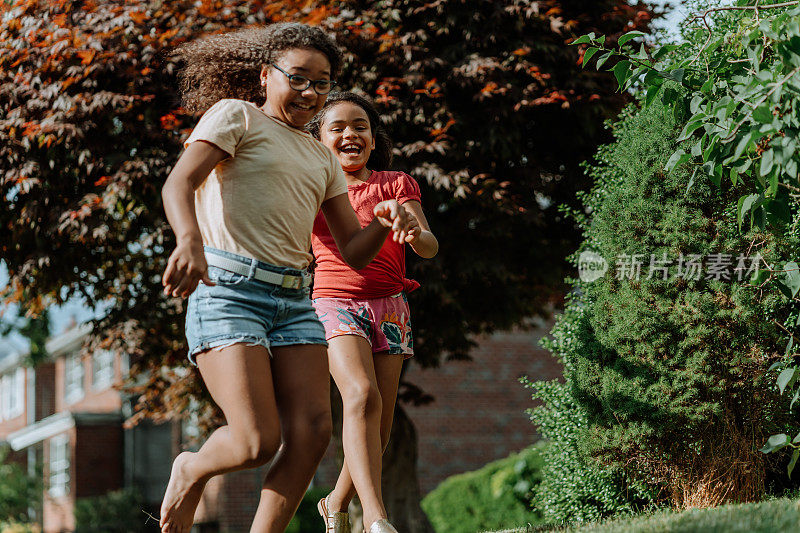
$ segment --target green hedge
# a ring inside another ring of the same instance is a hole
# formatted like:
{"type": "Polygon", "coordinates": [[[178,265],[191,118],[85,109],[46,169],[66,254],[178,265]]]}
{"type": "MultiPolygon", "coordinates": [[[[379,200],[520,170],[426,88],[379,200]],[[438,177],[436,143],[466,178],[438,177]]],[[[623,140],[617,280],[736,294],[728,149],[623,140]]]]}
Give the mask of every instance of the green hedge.
{"type": "Polygon", "coordinates": [[[542,523],[542,515],[528,505],[534,489],[541,479],[542,454],[546,444],[538,443],[520,452],[488,464],[479,470],[453,476],[444,481],[423,499],[422,506],[437,533],[473,533],[480,531],[515,527],[542,523]]]}
{"type": "Polygon", "coordinates": [[[295,515],[292,519],[287,528],[285,533],[303,533],[317,531],[322,531],[325,527],[317,509],[317,502],[332,490],[324,487],[311,487],[305,494],[295,515]]]}
{"type": "Polygon", "coordinates": [[[86,498],[80,498],[76,500],[74,512],[76,526],[75,533],[136,533],[154,530],[153,521],[144,513],[142,500],[138,492],[132,489],[124,489],[110,492],[102,496],[86,498]]]}

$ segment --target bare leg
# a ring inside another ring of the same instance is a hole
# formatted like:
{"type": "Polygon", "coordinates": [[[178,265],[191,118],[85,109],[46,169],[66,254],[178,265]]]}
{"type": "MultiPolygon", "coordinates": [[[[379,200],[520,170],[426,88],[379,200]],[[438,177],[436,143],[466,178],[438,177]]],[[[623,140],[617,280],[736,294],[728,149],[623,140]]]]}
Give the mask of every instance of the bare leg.
{"type": "Polygon", "coordinates": [[[389,439],[403,356],[383,353],[373,355],[366,340],[357,336],[342,336],[331,339],[329,351],[332,374],[342,395],[344,408],[343,425],[343,440],[345,461],[334,490],[329,497],[330,508],[344,511],[357,489],[363,509],[363,522],[367,527],[373,522],[386,516],[381,489],[381,457],[389,439]]]}
{"type": "Polygon", "coordinates": [[[272,348],[273,356],[272,365],[278,409],[280,416],[283,443],[264,481],[259,504],[250,533],[277,533],[285,531],[303,496],[326,450],[331,436],[332,426],[329,391],[330,381],[325,347],[321,345],[293,345],[272,348]]]}
{"type": "Polygon", "coordinates": [[[163,533],[188,533],[192,526],[194,513],[206,482],[214,475],[258,466],[267,462],[277,452],[280,442],[280,429],[268,353],[265,347],[236,344],[225,348],[205,352],[197,356],[198,367],[212,397],[222,410],[228,424],[216,430],[196,453],[182,452],[175,460],[161,509],[160,525],[163,533]]]}

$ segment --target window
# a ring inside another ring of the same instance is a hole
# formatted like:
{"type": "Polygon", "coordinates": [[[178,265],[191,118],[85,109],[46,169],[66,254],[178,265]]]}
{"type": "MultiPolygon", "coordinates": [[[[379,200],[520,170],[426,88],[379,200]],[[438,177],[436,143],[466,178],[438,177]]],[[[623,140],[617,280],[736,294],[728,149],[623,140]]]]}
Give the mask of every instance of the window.
{"type": "Polygon", "coordinates": [[[61,434],[50,439],[49,448],[49,492],[52,497],[60,497],[69,493],[69,435],[61,434]]]}
{"type": "Polygon", "coordinates": [[[93,389],[97,390],[109,387],[112,383],[114,378],[114,352],[109,350],[96,350],[92,356],[92,383],[93,389]]]}
{"type": "Polygon", "coordinates": [[[84,397],[84,388],[83,384],[84,372],[83,362],[78,353],[65,357],[65,376],[64,399],[65,403],[69,404],[79,400],[84,397]]]}
{"type": "Polygon", "coordinates": [[[21,416],[24,412],[25,386],[25,370],[21,367],[10,373],[3,375],[0,381],[0,387],[2,390],[0,397],[0,401],[2,412],[2,418],[7,420],[21,416]]]}

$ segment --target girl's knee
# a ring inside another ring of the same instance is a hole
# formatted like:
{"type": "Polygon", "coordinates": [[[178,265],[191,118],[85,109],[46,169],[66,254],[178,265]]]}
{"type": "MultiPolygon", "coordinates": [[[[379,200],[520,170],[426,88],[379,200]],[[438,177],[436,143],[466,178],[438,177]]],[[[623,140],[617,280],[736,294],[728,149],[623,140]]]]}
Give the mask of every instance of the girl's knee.
{"type": "Polygon", "coordinates": [[[259,433],[257,430],[235,439],[235,449],[231,451],[238,455],[243,465],[247,467],[256,467],[265,464],[271,460],[277,452],[281,443],[280,435],[277,431],[272,434],[259,433]]]}
{"type": "Polygon", "coordinates": [[[347,387],[347,391],[342,393],[343,403],[344,409],[350,413],[360,416],[380,416],[382,407],[382,398],[379,390],[375,384],[367,381],[362,383],[352,383],[347,387]]]}
{"type": "Polygon", "coordinates": [[[325,452],[332,435],[333,424],[330,410],[319,411],[319,412],[307,415],[288,424],[285,431],[285,438],[288,445],[295,445],[300,446],[307,450],[311,454],[322,456],[325,452]]]}

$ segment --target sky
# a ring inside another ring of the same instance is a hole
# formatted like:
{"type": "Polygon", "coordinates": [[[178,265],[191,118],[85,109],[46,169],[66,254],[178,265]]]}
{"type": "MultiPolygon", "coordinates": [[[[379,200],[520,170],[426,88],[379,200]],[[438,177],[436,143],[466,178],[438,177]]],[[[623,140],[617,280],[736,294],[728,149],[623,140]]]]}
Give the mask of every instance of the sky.
{"type": "MultiPolygon", "coordinates": [[[[90,320],[94,317],[94,311],[85,305],[81,299],[72,299],[64,305],[51,308],[50,312],[51,328],[51,333],[55,336],[62,333],[75,322],[80,323],[90,320]]],[[[656,0],[652,2],[659,6],[670,4],[674,7],[667,16],[657,23],[655,27],[664,29],[669,37],[678,38],[678,25],[689,13],[683,2],[678,2],[666,0],[656,0]]],[[[17,334],[13,334],[7,337],[0,337],[0,358],[10,353],[27,350],[27,343],[25,339],[17,334]]],[[[4,287],[9,280],[5,263],[0,259],[0,287],[4,287]]],[[[10,316],[16,316],[16,308],[0,309],[0,319],[4,319],[10,316]]]]}

